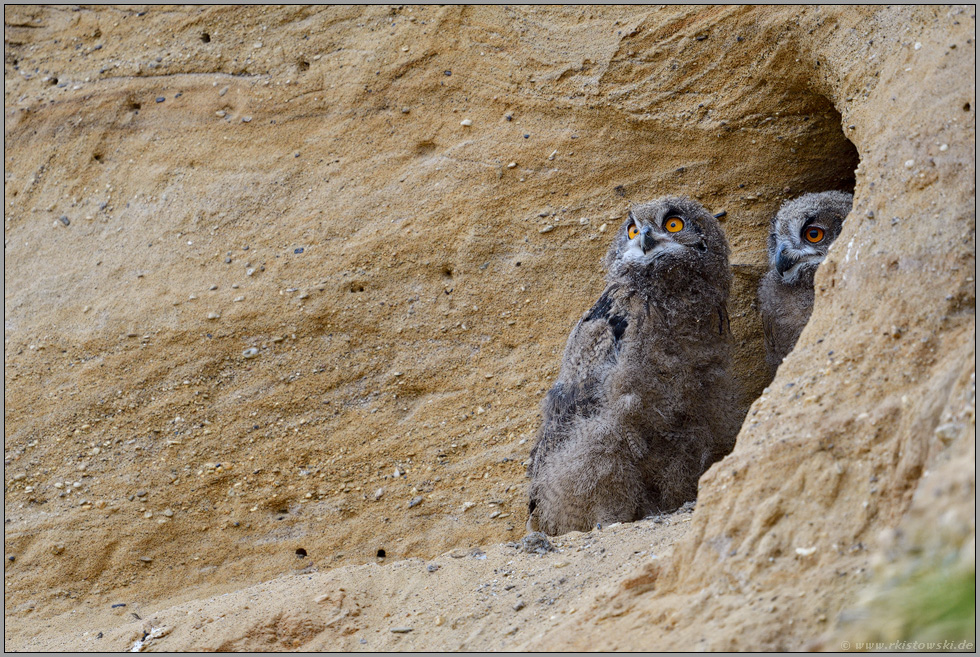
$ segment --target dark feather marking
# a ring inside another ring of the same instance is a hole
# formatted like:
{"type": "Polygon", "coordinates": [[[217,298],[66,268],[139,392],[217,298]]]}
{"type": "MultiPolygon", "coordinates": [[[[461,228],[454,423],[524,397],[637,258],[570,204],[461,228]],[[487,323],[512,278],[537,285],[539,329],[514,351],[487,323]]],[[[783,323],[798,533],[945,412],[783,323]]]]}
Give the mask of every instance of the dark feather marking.
{"type": "Polygon", "coordinates": [[[591,321],[599,319],[608,319],[612,304],[612,299],[610,295],[611,290],[606,290],[600,297],[589,313],[584,319],[584,321],[591,321]]]}
{"type": "Polygon", "coordinates": [[[624,317],[615,315],[609,316],[609,322],[613,332],[613,339],[617,342],[621,339],[628,325],[628,320],[624,317]]]}
{"type": "Polygon", "coordinates": [[[596,398],[579,385],[567,386],[557,382],[547,393],[546,402],[551,412],[551,417],[562,418],[573,415],[590,416],[597,402],[596,398]]]}
{"type": "Polygon", "coordinates": [[[584,317],[583,321],[589,321],[604,320],[608,321],[614,340],[618,343],[624,334],[629,322],[626,317],[621,315],[611,314],[613,300],[611,294],[615,288],[610,288],[603,293],[587,315],[584,317]]]}

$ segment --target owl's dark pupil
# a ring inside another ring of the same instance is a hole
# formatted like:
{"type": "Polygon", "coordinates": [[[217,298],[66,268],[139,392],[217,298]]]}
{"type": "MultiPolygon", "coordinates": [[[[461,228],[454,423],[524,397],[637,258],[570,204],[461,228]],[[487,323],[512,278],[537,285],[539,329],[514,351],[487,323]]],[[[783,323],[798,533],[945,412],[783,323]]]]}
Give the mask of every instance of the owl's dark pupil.
{"type": "Polygon", "coordinates": [[[813,239],[817,239],[819,235],[819,232],[814,229],[809,232],[809,236],[813,239]]]}

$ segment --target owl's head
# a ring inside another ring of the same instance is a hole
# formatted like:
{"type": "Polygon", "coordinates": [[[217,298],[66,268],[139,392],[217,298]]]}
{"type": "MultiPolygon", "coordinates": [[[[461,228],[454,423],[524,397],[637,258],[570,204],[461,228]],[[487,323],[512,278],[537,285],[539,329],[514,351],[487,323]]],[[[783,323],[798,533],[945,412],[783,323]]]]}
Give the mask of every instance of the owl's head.
{"type": "Polygon", "coordinates": [[[779,211],[771,221],[767,247],[770,267],[779,274],[783,283],[792,284],[812,278],[817,267],[825,258],[830,246],[841,232],[843,221],[852,209],[853,194],[837,191],[806,194],[783,204],[779,211]]]}
{"type": "Polygon", "coordinates": [[[604,261],[611,277],[661,274],[670,271],[698,271],[723,277],[727,275],[729,247],[717,219],[695,201],[682,197],[663,197],[630,209],[626,220],[619,229],[604,261]]]}

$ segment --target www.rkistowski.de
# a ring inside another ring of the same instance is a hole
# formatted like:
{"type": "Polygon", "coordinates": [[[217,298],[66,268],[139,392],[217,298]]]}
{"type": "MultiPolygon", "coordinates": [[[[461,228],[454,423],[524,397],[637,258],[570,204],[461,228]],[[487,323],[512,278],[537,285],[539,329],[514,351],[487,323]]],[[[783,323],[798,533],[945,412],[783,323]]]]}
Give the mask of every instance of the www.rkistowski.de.
{"type": "Polygon", "coordinates": [[[897,641],[888,643],[882,642],[851,642],[845,641],[841,643],[841,649],[846,650],[871,651],[894,650],[905,651],[974,650],[974,642],[965,641],[940,641],[934,642],[912,641],[897,641]]]}

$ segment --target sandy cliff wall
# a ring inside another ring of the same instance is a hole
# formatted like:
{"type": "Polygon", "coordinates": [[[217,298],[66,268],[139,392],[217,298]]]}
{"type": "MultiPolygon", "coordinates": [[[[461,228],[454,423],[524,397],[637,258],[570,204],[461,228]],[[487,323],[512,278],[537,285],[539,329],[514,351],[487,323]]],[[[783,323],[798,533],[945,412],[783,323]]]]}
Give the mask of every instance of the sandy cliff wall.
{"type": "Polygon", "coordinates": [[[126,596],[158,606],[232,591],[297,570],[296,549],[305,549],[320,569],[438,553],[518,539],[524,534],[526,460],[542,395],[556,374],[567,331],[603,287],[599,260],[628,206],[665,193],[690,195],[725,217],[735,276],[732,323],[746,421],[733,454],[705,475],[691,529],[667,560],[609,584],[570,631],[563,626],[518,638],[537,648],[796,648],[833,633],[839,614],[869,581],[873,554],[887,542],[895,559],[917,548],[914,540],[883,539],[883,533],[913,522],[924,536],[943,522],[943,548],[956,552],[974,536],[975,280],[975,17],[972,7],[885,8],[117,7],[6,7],[5,12],[5,466],[6,636],[15,641],[126,596]],[[797,347],[769,383],[753,294],[765,264],[764,237],[769,218],[786,198],[830,188],[854,189],[856,206],[817,278],[817,308],[797,347]]]}

